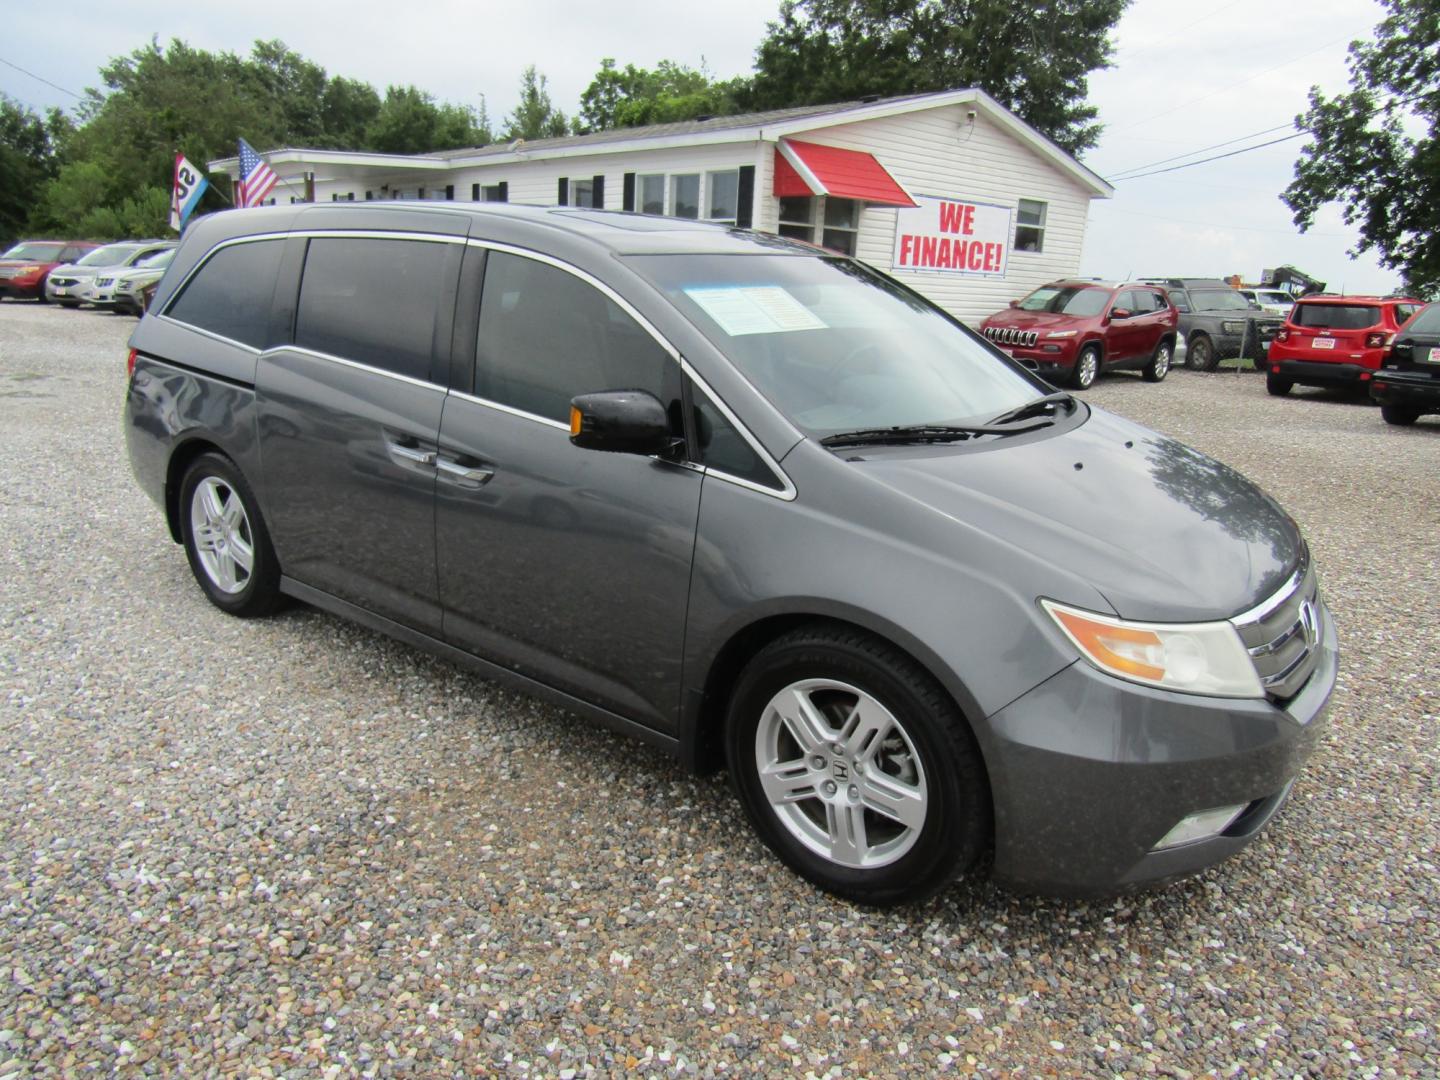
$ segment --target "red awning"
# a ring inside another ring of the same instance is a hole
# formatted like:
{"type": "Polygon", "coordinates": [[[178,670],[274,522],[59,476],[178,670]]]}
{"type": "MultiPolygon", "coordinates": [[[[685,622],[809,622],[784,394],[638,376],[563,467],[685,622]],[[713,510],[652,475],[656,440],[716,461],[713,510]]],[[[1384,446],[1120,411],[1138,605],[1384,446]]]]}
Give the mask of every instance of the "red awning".
{"type": "Polygon", "coordinates": [[[776,197],[821,195],[857,200],[878,205],[912,207],[917,205],[873,155],[864,152],[783,139],[776,145],[775,158],[774,193],[776,197]]]}

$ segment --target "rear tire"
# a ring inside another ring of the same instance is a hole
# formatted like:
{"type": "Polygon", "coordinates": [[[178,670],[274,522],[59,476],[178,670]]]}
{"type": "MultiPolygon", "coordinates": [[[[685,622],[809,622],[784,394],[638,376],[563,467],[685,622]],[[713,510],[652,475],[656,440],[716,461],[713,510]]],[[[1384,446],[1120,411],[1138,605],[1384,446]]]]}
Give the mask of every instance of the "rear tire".
{"type": "Polygon", "coordinates": [[[1294,384],[1293,380],[1281,377],[1271,373],[1267,373],[1266,380],[1266,390],[1272,396],[1282,397],[1288,395],[1293,388],[1294,384]]]}
{"type": "Polygon", "coordinates": [[[239,469],[227,458],[215,452],[199,456],[186,471],[180,490],[179,514],[183,541],[193,574],[210,601],[226,613],[246,618],[267,615],[281,604],[279,567],[257,502],[239,469]]]}
{"type": "Polygon", "coordinates": [[[1162,340],[1157,346],[1154,354],[1151,359],[1142,370],[1142,376],[1145,381],[1154,382],[1162,381],[1168,373],[1173,359],[1173,343],[1168,340],[1162,340]]]}
{"type": "Polygon", "coordinates": [[[761,650],[744,669],[729,703],[725,735],[728,768],[746,813],[762,840],[791,868],[824,890],[864,904],[884,906],[920,900],[938,892],[975,862],[991,836],[991,806],[988,782],[978,747],[959,709],[929,673],[888,643],[853,628],[818,623],[789,632],[761,650]]]}
{"type": "Polygon", "coordinates": [[[1397,426],[1411,426],[1418,420],[1420,413],[1417,408],[1391,404],[1381,404],[1381,414],[1383,419],[1387,424],[1397,426]]]}

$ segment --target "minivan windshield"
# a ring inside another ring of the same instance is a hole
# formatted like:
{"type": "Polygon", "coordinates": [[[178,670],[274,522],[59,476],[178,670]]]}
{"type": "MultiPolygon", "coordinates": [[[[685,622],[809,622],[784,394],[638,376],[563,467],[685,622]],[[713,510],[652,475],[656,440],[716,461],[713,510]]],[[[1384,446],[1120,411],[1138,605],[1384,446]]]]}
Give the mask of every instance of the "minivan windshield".
{"type": "Polygon", "coordinates": [[[1019,302],[1020,310],[1057,313],[1074,316],[1093,316],[1102,313],[1111,295],[1111,290],[1107,288],[1064,286],[1041,286],[1019,302]]]}
{"type": "Polygon", "coordinates": [[[11,247],[2,254],[0,258],[31,261],[50,262],[57,260],[64,245],[59,243],[29,242],[22,242],[11,247]]]}
{"type": "Polygon", "coordinates": [[[76,265],[89,266],[108,266],[121,264],[135,252],[139,249],[139,245],[129,244],[112,244],[96,249],[77,261],[76,265]]]}
{"type": "Polygon", "coordinates": [[[1044,396],[1037,384],[1001,360],[932,305],[862,265],[846,259],[788,255],[675,255],[632,256],[626,261],[655,284],[756,387],[799,428],[816,438],[861,429],[972,424],[982,422],[1044,396]]]}

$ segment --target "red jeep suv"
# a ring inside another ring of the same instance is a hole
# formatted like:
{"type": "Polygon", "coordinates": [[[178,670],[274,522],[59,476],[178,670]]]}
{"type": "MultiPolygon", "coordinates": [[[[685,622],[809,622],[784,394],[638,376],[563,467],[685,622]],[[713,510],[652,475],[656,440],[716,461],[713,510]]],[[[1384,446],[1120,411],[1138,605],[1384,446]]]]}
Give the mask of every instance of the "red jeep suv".
{"type": "Polygon", "coordinates": [[[1271,395],[1284,396],[1297,384],[1327,387],[1351,387],[1363,393],[1392,345],[1401,325],[1424,305],[1420,300],[1387,297],[1316,294],[1298,298],[1284,324],[1268,347],[1267,388],[1271,395]]]}
{"type": "Polygon", "coordinates": [[[1114,284],[1068,279],[1044,285],[982,322],[980,331],[993,343],[1020,361],[1033,364],[1040,374],[1086,390],[1103,369],[1139,368],[1147,381],[1157,382],[1164,378],[1172,362],[1179,314],[1162,289],[1144,284],[1114,284]]]}

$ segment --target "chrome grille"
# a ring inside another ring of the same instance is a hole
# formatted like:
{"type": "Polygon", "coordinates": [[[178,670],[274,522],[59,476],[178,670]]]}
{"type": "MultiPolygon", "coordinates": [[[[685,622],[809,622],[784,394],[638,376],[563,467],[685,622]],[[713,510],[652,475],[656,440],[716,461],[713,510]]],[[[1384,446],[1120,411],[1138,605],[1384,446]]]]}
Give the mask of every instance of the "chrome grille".
{"type": "Polygon", "coordinates": [[[985,335],[991,340],[999,344],[1023,346],[1034,346],[1038,339],[1038,333],[1034,331],[1023,331],[1015,328],[989,327],[984,330],[985,335]]]}
{"type": "Polygon", "coordinates": [[[98,278],[95,282],[96,287],[107,287],[112,285],[115,279],[110,277],[106,277],[104,278],[98,278]]]}
{"type": "Polygon", "coordinates": [[[1282,588],[1265,602],[1232,620],[1246,647],[1266,693],[1276,699],[1290,698],[1302,687],[1318,662],[1317,646],[1320,632],[1320,608],[1318,579],[1307,549],[1297,570],[1282,588]]]}

